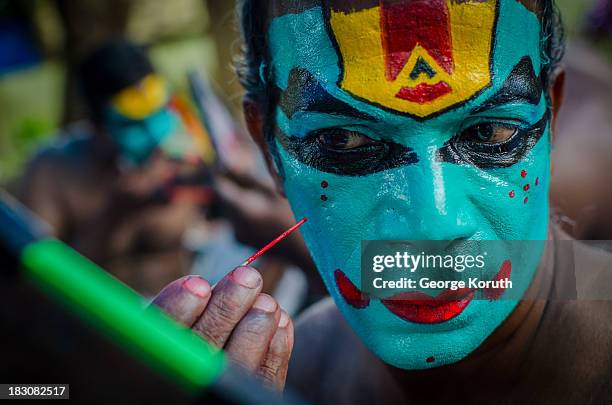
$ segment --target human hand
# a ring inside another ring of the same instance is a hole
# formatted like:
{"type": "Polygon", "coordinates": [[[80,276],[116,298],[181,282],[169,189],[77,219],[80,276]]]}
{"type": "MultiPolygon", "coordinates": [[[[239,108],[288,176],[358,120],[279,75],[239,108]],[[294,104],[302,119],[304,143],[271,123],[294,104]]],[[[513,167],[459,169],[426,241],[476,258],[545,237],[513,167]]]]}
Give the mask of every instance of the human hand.
{"type": "Polygon", "coordinates": [[[293,345],[293,327],[291,319],[271,296],[260,293],[263,282],[261,275],[252,267],[241,266],[232,271],[213,288],[205,279],[197,276],[187,276],[172,282],[162,290],[153,302],[173,318],[191,329],[213,346],[224,350],[231,360],[257,375],[270,385],[280,390],[284,387],[290,355],[293,345]]]}
{"type": "Polygon", "coordinates": [[[178,169],[177,163],[165,157],[161,151],[157,151],[147,162],[143,167],[130,169],[120,172],[114,187],[113,191],[116,195],[133,199],[146,199],[152,196],[157,190],[161,188],[177,175],[178,169]]]}

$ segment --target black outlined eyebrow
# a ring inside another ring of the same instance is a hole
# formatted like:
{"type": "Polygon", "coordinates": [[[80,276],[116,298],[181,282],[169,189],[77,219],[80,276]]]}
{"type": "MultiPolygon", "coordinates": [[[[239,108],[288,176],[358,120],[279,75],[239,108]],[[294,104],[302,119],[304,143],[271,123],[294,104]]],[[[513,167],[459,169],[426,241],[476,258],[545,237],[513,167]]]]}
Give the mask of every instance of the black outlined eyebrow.
{"type": "Polygon", "coordinates": [[[314,112],[347,117],[353,119],[377,122],[379,120],[364,112],[358,110],[345,102],[333,97],[308,70],[301,68],[292,68],[289,74],[287,87],[284,91],[276,87],[278,104],[281,109],[290,120],[296,112],[314,112]]]}
{"type": "Polygon", "coordinates": [[[536,74],[530,57],[525,55],[513,69],[504,83],[501,89],[491,97],[488,101],[472,110],[472,113],[478,113],[500,106],[513,102],[520,102],[538,105],[540,101],[543,90],[541,76],[536,74]]]}

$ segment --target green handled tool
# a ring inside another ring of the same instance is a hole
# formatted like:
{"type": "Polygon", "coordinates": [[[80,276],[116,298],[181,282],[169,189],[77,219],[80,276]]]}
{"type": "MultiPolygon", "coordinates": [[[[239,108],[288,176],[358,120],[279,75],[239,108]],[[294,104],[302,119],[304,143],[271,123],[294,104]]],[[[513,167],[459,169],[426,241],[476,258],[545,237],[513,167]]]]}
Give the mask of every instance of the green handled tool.
{"type": "Polygon", "coordinates": [[[214,390],[216,395],[231,403],[251,404],[302,403],[287,392],[283,397],[263,387],[259,382],[229,362],[222,351],[215,349],[190,330],[178,324],[154,306],[147,307],[143,297],[57,239],[49,238],[42,222],[0,189],[0,245],[20,262],[25,276],[52,296],[67,304],[69,308],[100,331],[108,335],[119,345],[140,358],[184,389],[196,395],[207,390],[214,390]]]}

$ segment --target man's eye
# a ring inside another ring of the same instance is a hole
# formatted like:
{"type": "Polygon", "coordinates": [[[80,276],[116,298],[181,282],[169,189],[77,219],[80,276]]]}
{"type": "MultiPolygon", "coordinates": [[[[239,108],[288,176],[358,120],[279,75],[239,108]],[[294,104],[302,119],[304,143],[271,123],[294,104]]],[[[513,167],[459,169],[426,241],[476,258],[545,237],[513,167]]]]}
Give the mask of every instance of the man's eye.
{"type": "Polygon", "coordinates": [[[340,129],[327,129],[329,130],[324,130],[318,133],[317,139],[320,144],[326,148],[336,151],[340,151],[357,149],[369,145],[377,143],[377,142],[368,137],[357,132],[340,129]]]}
{"type": "Polygon", "coordinates": [[[384,171],[418,162],[418,158],[413,149],[391,141],[380,141],[374,140],[358,132],[340,128],[322,129],[311,133],[304,137],[292,137],[285,134],[276,125],[276,136],[283,148],[302,163],[313,168],[323,172],[347,176],[363,176],[384,171]]]}
{"type": "Polygon", "coordinates": [[[457,134],[446,142],[438,151],[438,157],[440,161],[457,164],[471,164],[481,169],[510,167],[525,157],[546,132],[549,119],[549,115],[547,111],[539,121],[527,128],[523,125],[505,122],[491,122],[474,125],[457,134]]]}
{"type": "Polygon", "coordinates": [[[460,136],[462,141],[484,144],[497,144],[505,142],[513,138],[513,136],[520,130],[517,126],[509,124],[491,123],[483,123],[481,124],[473,125],[462,132],[460,136]]]}

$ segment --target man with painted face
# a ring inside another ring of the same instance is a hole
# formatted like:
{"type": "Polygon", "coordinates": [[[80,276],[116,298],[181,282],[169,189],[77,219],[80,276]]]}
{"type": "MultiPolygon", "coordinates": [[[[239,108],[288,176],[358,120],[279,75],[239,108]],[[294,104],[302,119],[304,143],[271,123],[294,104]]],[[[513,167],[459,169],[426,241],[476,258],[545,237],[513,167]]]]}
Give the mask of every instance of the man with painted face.
{"type": "MultiPolygon", "coordinates": [[[[549,223],[549,186],[552,131],[563,93],[563,72],[559,65],[564,48],[558,13],[550,0],[337,0],[267,1],[245,0],[238,3],[245,50],[239,73],[246,92],[244,107],[248,129],[266,157],[280,190],[286,195],[297,218],[309,217],[301,232],[332,298],[310,308],[296,324],[295,348],[289,368],[289,384],[313,403],[587,403],[609,403],[612,399],[612,306],[610,301],[547,300],[564,294],[575,257],[558,242],[566,237],[549,223]],[[521,252],[504,250],[485,275],[490,279],[512,278],[514,291],[466,291],[447,299],[377,299],[363,290],[360,271],[360,249],[362,240],[449,241],[530,241],[521,252]]],[[[188,290],[172,283],[155,302],[247,367],[282,386],[292,338],[286,338],[285,350],[279,351],[277,340],[245,338],[254,323],[253,295],[239,295],[235,275],[256,274],[254,270],[241,266],[214,290],[199,278],[205,297],[198,301],[188,290]],[[275,369],[266,365],[271,357],[277,359],[275,369]],[[223,305],[225,316],[214,314],[223,305]]],[[[611,283],[610,257],[585,250],[575,268],[588,274],[590,285],[611,283]]],[[[260,324],[259,334],[278,336],[276,323],[260,324]]]]}
{"type": "Polygon", "coordinates": [[[184,151],[190,140],[180,125],[179,115],[171,108],[171,93],[163,78],[156,73],[147,55],[141,47],[123,40],[116,40],[101,46],[83,61],[80,71],[80,81],[89,116],[87,120],[68,127],[54,144],[40,152],[29,164],[21,188],[21,199],[51,225],[53,233],[144,294],[152,295],[170,281],[187,273],[187,253],[182,245],[183,231],[201,214],[198,205],[190,202],[169,204],[169,190],[175,179],[194,169],[182,163],[188,156],[184,151]],[[159,153],[163,145],[165,153],[159,153]]]}

